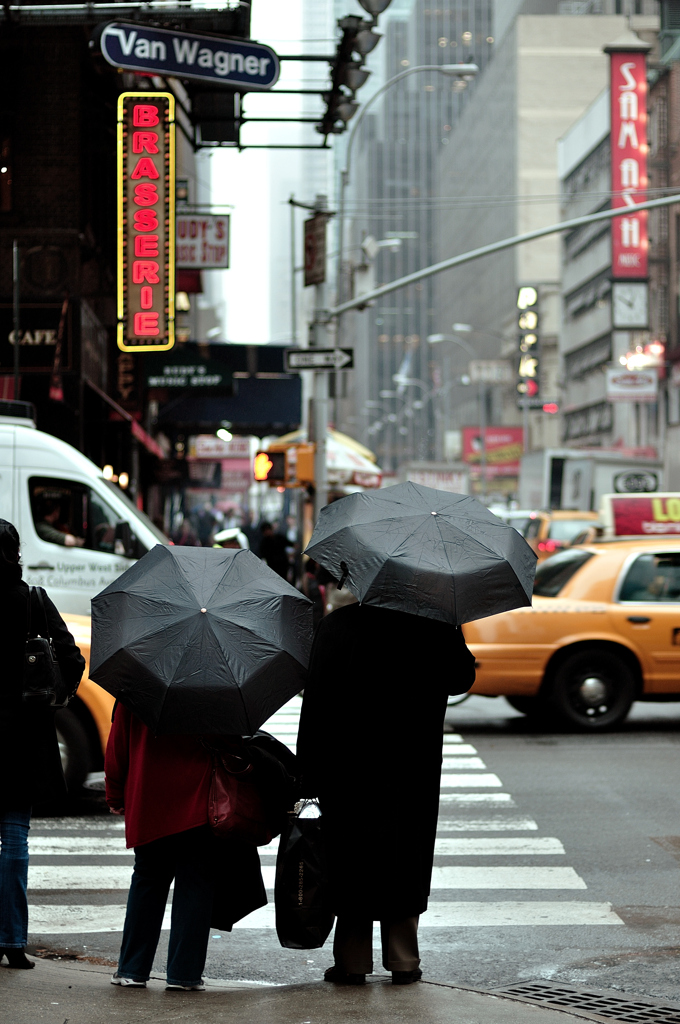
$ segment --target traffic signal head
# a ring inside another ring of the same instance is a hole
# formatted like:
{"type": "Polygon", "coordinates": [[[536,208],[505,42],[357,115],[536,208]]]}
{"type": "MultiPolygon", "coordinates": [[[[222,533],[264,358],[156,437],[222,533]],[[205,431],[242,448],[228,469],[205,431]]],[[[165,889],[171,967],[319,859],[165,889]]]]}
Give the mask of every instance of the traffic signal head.
{"type": "Polygon", "coordinates": [[[286,459],[285,452],[274,452],[258,451],[254,460],[254,480],[261,482],[265,481],[275,485],[281,485],[285,484],[286,467],[286,459]]]}

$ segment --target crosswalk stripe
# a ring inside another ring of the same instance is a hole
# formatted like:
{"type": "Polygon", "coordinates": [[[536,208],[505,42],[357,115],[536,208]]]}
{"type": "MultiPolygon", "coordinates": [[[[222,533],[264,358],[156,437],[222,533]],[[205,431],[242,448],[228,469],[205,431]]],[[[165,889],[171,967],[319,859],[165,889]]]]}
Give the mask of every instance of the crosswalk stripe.
{"type": "MultiPolygon", "coordinates": [[[[37,865],[29,863],[28,886],[29,891],[47,890],[60,891],[83,890],[128,890],[132,875],[132,862],[128,865],[37,865]]],[[[262,874],[265,888],[274,889],[275,865],[262,865],[262,874]]]]}
{"type": "Polygon", "coordinates": [[[496,774],[491,773],[482,775],[462,774],[441,774],[441,788],[445,790],[452,787],[459,788],[482,788],[501,787],[502,783],[496,774]]]}
{"type": "Polygon", "coordinates": [[[465,794],[440,792],[440,805],[455,804],[460,807],[465,805],[472,806],[481,803],[486,803],[500,805],[507,807],[515,807],[516,805],[510,794],[506,793],[467,793],[465,794]]]}
{"type": "MultiPolygon", "coordinates": [[[[567,901],[516,901],[486,902],[430,901],[427,912],[420,918],[420,930],[457,927],[558,926],[609,926],[624,925],[622,919],[613,911],[610,903],[567,901]]],[[[38,905],[30,904],[29,909],[29,933],[32,937],[43,935],[122,932],[125,916],[126,905],[86,906],[38,905]]],[[[270,903],[235,924],[234,929],[262,929],[273,930],[275,926],[275,908],[270,903]]],[[[170,926],[170,907],[164,915],[163,928],[167,930],[170,926]]]]}
{"type": "Polygon", "coordinates": [[[504,866],[500,867],[472,866],[438,867],[434,866],[432,878],[432,889],[572,889],[587,889],[586,884],[571,867],[550,867],[504,866]]]}
{"type": "Polygon", "coordinates": [[[485,769],[486,765],[482,759],[478,757],[444,757],[442,765],[442,771],[445,772],[452,770],[479,769],[485,769]]]}
{"type": "Polygon", "coordinates": [[[443,744],[452,744],[463,743],[463,738],[460,734],[446,733],[443,736],[443,744]]]}
{"type": "Polygon", "coordinates": [[[111,815],[103,819],[85,818],[66,818],[62,817],[48,818],[35,817],[31,819],[31,837],[36,833],[58,831],[70,831],[86,829],[88,831],[123,831],[125,826],[124,819],[111,815]]]}
{"type": "Polygon", "coordinates": [[[444,758],[465,755],[472,755],[477,754],[477,749],[470,744],[461,743],[455,746],[445,746],[443,749],[443,754],[444,758]]]}
{"type": "Polygon", "coordinates": [[[533,831],[538,829],[537,823],[531,818],[518,816],[512,817],[498,815],[493,817],[481,818],[440,818],[437,827],[438,831],[465,832],[482,831],[486,832],[505,831],[533,831]]]}
{"type": "Polygon", "coordinates": [[[437,839],[435,845],[435,855],[444,856],[499,856],[510,855],[514,856],[525,855],[529,856],[538,855],[565,855],[565,850],[559,839],[550,837],[522,838],[504,838],[451,838],[437,839]]]}
{"type": "Polygon", "coordinates": [[[29,855],[34,856],[109,856],[133,855],[133,850],[126,850],[124,834],[113,837],[95,837],[89,838],[77,836],[59,837],[29,836],[29,855]]]}

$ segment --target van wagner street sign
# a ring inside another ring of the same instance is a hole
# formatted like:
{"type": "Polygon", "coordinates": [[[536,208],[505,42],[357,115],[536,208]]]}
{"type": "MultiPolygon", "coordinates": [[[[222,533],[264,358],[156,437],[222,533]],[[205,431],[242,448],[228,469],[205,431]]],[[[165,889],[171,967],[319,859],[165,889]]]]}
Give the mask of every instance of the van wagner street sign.
{"type": "Polygon", "coordinates": [[[110,22],[100,30],[99,43],[102,55],[114,67],[135,71],[140,71],[226,84],[251,90],[267,90],[278,81],[280,67],[278,56],[270,47],[253,42],[162,29],[144,25],[118,22],[110,22]]]}
{"type": "Polygon", "coordinates": [[[289,371],[310,370],[345,370],[354,368],[354,350],[349,348],[321,349],[310,348],[308,349],[293,349],[285,351],[285,369],[289,371]]]}

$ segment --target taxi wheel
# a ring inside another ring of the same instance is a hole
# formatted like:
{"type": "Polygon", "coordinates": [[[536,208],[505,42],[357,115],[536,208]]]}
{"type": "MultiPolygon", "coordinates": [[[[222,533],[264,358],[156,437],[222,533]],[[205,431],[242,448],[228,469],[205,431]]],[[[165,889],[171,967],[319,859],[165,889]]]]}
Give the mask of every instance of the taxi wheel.
{"type": "Polygon", "coordinates": [[[635,696],[636,688],[633,673],[624,659],[615,653],[598,649],[584,649],[576,652],[567,658],[557,669],[551,683],[545,691],[548,705],[554,714],[566,725],[585,731],[603,730],[620,724],[627,715],[635,696]]]}

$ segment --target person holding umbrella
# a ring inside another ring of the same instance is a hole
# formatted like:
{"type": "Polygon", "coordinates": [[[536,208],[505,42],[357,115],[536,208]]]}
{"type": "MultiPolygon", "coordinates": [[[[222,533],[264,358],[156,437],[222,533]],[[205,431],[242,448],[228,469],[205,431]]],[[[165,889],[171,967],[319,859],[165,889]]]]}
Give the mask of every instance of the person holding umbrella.
{"type": "Polygon", "coordinates": [[[406,483],[375,492],[349,495],[323,509],[306,552],[359,600],[324,617],[316,632],[302,707],[297,749],[304,795],[319,796],[327,852],[332,909],[336,914],[334,965],[325,972],[327,982],[362,985],[372,967],[372,922],[381,922],[383,965],[395,984],[410,984],[422,978],[417,939],[418,917],[426,911],[431,881],[438,813],[443,726],[448,696],[466,692],[475,680],[474,659],[468,650],[460,627],[461,623],[530,603],[535,557],[521,536],[472,498],[406,483]]]}
{"type": "MultiPolygon", "coordinates": [[[[225,929],[267,902],[256,845],[237,838],[216,838],[209,802],[217,760],[213,753],[225,743],[238,746],[305,684],[311,636],[311,603],[247,550],[157,546],[92,601],[91,677],[118,698],[106,754],[106,795],[111,812],[125,815],[126,842],[136,853],[118,966],[111,983],[127,987],[144,987],[149,977],[161,931],[170,885],[175,881],[167,966],[167,988],[200,992],[211,923],[225,929]]],[[[272,753],[274,738],[256,734],[272,753]]]]}

